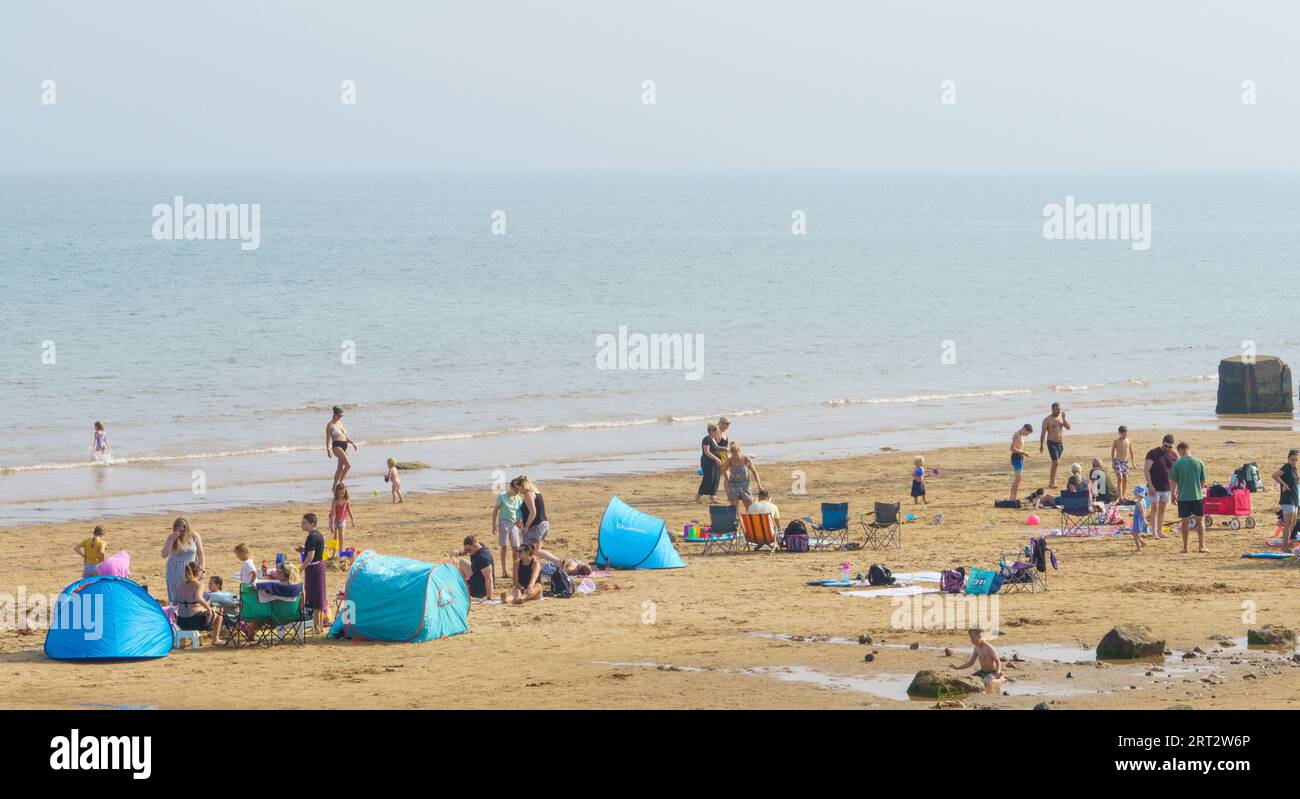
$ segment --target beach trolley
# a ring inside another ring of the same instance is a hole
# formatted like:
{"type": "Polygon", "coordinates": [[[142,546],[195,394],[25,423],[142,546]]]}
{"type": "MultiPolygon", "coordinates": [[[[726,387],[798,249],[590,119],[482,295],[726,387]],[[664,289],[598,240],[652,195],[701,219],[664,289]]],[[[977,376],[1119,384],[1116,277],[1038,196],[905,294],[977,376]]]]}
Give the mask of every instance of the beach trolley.
{"type": "Polygon", "coordinates": [[[1207,494],[1204,500],[1205,525],[1207,529],[1214,525],[1214,516],[1227,517],[1226,525],[1233,530],[1239,529],[1244,525],[1246,529],[1254,529],[1256,520],[1252,517],[1251,492],[1245,488],[1230,490],[1227,496],[1215,496],[1207,494]]]}

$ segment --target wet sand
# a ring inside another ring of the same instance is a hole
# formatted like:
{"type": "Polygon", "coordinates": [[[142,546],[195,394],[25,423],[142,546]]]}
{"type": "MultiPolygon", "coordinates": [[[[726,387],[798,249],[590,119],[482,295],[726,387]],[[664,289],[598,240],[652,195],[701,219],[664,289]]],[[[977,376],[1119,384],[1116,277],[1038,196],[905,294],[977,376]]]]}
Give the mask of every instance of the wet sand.
{"type": "MultiPolygon", "coordinates": [[[[894,629],[890,599],[841,596],[835,589],[804,586],[805,580],[837,577],[840,562],[851,561],[856,573],[879,561],[896,572],[933,571],[953,566],[993,567],[1001,553],[1013,554],[1028,540],[1027,511],[993,509],[1011,482],[1006,443],[926,452],[931,501],[903,531],[902,549],[703,556],[690,544],[679,544],[687,569],[614,573],[596,594],[513,607],[474,606],[469,634],[423,644],[383,644],[310,639],[304,647],[233,650],[208,646],[141,663],[67,663],[45,659],[42,636],[0,631],[0,706],[57,708],[113,706],[176,708],[326,707],[359,708],[520,707],[522,687],[529,706],[641,708],[929,708],[935,702],[906,701],[900,692],[915,671],[960,663],[970,651],[965,629],[894,629]],[[941,526],[925,523],[941,511],[941,526]]],[[[1300,706],[1300,669],[1287,651],[1249,650],[1233,642],[1261,624],[1295,625],[1300,606],[1300,563],[1242,560],[1272,534],[1278,493],[1255,494],[1256,530],[1211,528],[1208,554],[1181,554],[1178,539],[1153,542],[1138,556],[1129,537],[1052,541],[1062,568],[1047,575],[1047,593],[998,595],[998,648],[1006,659],[1021,651],[1002,694],[971,696],[965,703],[1024,708],[1046,700],[1061,708],[1194,707],[1268,708],[1300,706]],[[1089,656],[1101,636],[1119,622],[1146,623],[1167,640],[1172,656],[1146,663],[1096,665],[1089,656]]],[[[666,520],[671,531],[709,512],[692,501],[698,479],[691,465],[670,473],[542,484],[552,524],[548,549],[590,559],[602,510],[611,494],[666,520]]],[[[469,533],[488,535],[493,494],[487,489],[411,497],[401,506],[382,498],[353,496],[359,525],[347,544],[425,560],[442,560],[469,533]]],[[[875,501],[907,500],[912,452],[890,452],[839,460],[758,464],[786,519],[817,514],[820,501],[848,501],[854,517],[875,501]],[[794,469],[806,474],[806,494],[792,494],[794,469]]],[[[321,475],[322,502],[195,514],[189,519],[205,539],[210,573],[235,574],[234,543],[248,542],[258,563],[302,543],[297,520],[306,509],[325,517],[328,474],[321,475]]],[[[80,575],[80,560],[70,549],[87,535],[91,523],[24,526],[0,531],[0,592],[55,593],[80,575]]],[[[1224,482],[1240,463],[1256,459],[1266,480],[1293,444],[1280,432],[1187,432],[1212,479],[1224,482]]],[[[160,549],[172,518],[146,516],[107,521],[109,548],[130,550],[134,575],[157,596],[165,594],[160,549]]],[[[1069,436],[1064,465],[1107,456],[1111,436],[1069,436]]],[[[1046,485],[1048,461],[1033,445],[1023,491],[1046,485]]],[[[1139,458],[1163,431],[1134,435],[1139,458]]],[[[1054,527],[1056,514],[1045,510],[1042,532],[1054,527]]],[[[343,578],[331,573],[331,596],[343,578]]]]}

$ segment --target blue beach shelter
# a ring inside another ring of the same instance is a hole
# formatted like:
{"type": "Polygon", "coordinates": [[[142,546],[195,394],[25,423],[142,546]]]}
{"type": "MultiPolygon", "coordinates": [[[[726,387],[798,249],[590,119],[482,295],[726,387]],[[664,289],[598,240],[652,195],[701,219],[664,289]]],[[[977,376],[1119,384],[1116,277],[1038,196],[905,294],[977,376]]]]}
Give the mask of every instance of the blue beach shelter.
{"type": "Polygon", "coordinates": [[[172,627],[160,604],[138,584],[129,578],[109,576],[92,576],[77,581],[65,588],[49,611],[50,623],[44,645],[46,657],[59,660],[124,659],[164,658],[171,651],[173,643],[172,627]]]}
{"type": "Polygon", "coordinates": [[[463,633],[468,630],[469,592],[460,571],[451,563],[435,564],[399,557],[379,554],[367,549],[358,555],[349,571],[344,591],[344,603],[329,633],[330,637],[393,641],[422,642],[463,633]]]}
{"type": "Polygon", "coordinates": [[[656,569],[679,568],[686,566],[674,547],[663,520],[638,511],[616,497],[610,500],[599,527],[598,536],[598,550],[595,560],[596,566],[623,569],[656,569]]]}

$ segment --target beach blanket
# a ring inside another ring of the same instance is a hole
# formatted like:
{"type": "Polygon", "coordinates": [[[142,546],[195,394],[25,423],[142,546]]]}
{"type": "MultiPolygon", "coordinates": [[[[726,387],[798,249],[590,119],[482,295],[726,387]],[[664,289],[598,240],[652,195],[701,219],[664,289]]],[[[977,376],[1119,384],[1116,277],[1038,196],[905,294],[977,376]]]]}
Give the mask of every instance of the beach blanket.
{"type": "MultiPolygon", "coordinates": [[[[914,572],[912,573],[896,573],[892,575],[898,585],[908,585],[931,582],[940,583],[940,572],[914,572]]],[[[807,581],[805,585],[821,587],[855,587],[870,586],[869,582],[865,580],[851,580],[847,581],[841,580],[824,579],[807,581]]]]}
{"type": "Polygon", "coordinates": [[[868,598],[879,597],[909,596],[918,594],[939,593],[939,588],[910,585],[870,590],[850,591],[840,591],[840,595],[868,598]]]}
{"type": "Polygon", "coordinates": [[[1067,532],[1056,527],[1045,535],[1048,537],[1073,538],[1097,538],[1127,536],[1132,535],[1132,530],[1114,526],[1099,526],[1090,528],[1080,528],[1072,532],[1067,532]]]}
{"type": "Polygon", "coordinates": [[[1241,555],[1242,558],[1253,559],[1284,559],[1296,557],[1292,553],[1272,552],[1256,552],[1254,553],[1246,553],[1241,555]]]}

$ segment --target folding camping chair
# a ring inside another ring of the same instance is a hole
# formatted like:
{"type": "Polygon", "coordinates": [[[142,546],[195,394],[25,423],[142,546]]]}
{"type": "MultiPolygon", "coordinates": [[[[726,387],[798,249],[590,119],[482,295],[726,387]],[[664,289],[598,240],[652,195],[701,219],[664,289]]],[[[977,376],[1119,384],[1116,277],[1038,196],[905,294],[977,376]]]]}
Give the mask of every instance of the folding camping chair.
{"type": "Polygon", "coordinates": [[[809,517],[803,518],[813,532],[810,536],[809,544],[811,548],[855,549],[859,545],[849,541],[848,510],[848,503],[821,503],[822,524],[818,525],[809,517]]]}
{"type": "Polygon", "coordinates": [[[771,515],[767,513],[749,514],[740,514],[741,524],[747,547],[755,552],[767,546],[769,553],[776,552],[777,542],[773,528],[771,515]]]}
{"type": "Polygon", "coordinates": [[[711,536],[699,541],[704,544],[703,554],[708,555],[721,553],[735,554],[737,546],[743,546],[744,538],[738,528],[737,507],[729,505],[710,505],[710,518],[711,536]]]}
{"type": "Polygon", "coordinates": [[[865,534],[865,545],[875,549],[890,546],[901,548],[901,502],[887,503],[875,502],[873,511],[859,514],[859,520],[865,534]]]}
{"type": "Polygon", "coordinates": [[[253,645],[272,646],[287,642],[305,645],[306,625],[312,618],[304,609],[304,597],[301,593],[297,598],[267,603],[260,601],[256,588],[247,584],[240,584],[240,607],[237,613],[226,615],[222,626],[229,628],[225,643],[234,648],[253,645]]]}
{"type": "Polygon", "coordinates": [[[1064,535],[1086,535],[1095,534],[1098,528],[1104,525],[1104,510],[1100,511],[1095,508],[1087,491],[1063,492],[1056,500],[1061,513],[1059,527],[1064,535]]]}
{"type": "Polygon", "coordinates": [[[1008,563],[1005,553],[999,556],[999,573],[1002,577],[1001,593],[1047,591],[1046,578],[1049,562],[1053,569],[1060,569],[1053,549],[1048,546],[1045,537],[1032,538],[1029,544],[1019,554],[1020,559],[1008,563]]]}

